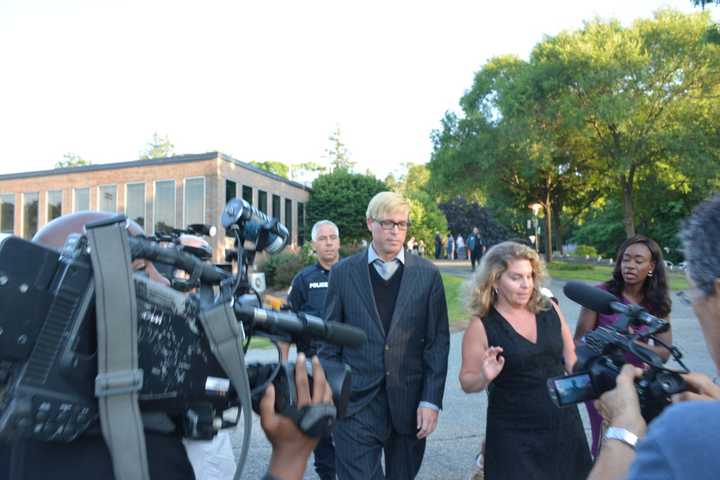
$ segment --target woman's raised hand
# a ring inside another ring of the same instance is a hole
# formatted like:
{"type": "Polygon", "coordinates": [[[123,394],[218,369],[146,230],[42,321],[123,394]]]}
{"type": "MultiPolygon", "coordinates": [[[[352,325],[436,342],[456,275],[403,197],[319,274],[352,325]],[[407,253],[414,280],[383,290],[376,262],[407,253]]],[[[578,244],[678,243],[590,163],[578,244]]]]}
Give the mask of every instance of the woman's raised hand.
{"type": "Polygon", "coordinates": [[[481,370],[488,383],[495,379],[502,370],[504,366],[505,360],[502,355],[503,349],[502,347],[495,347],[491,346],[484,351],[481,357],[481,370]]]}

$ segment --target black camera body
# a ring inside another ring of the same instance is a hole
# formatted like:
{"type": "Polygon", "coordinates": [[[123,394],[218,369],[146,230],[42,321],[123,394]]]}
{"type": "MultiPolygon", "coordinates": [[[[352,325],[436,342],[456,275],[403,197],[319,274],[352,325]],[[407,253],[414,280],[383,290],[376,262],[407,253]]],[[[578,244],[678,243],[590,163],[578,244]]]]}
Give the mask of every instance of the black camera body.
{"type": "MultiPolygon", "coordinates": [[[[642,415],[648,422],[654,418],[671,402],[671,395],[687,390],[687,384],[679,372],[668,370],[657,353],[637,342],[641,339],[654,338],[653,335],[666,331],[669,327],[668,323],[649,314],[642,308],[636,305],[624,305],[608,292],[574,282],[569,282],[565,289],[566,296],[589,308],[608,312],[619,310],[620,316],[614,325],[601,326],[585,335],[581,344],[576,347],[577,358],[572,374],[548,379],[547,384],[550,396],[554,403],[560,407],[597,399],[604,393],[615,388],[617,377],[622,367],[634,356],[646,365],[643,375],[634,383],[640,402],[642,415]]],[[[678,362],[681,354],[674,346],[670,351],[678,362]]]]}
{"type": "MultiPolygon", "coordinates": [[[[15,237],[0,240],[0,440],[8,442],[23,438],[45,441],[70,442],[87,430],[99,430],[95,379],[98,373],[97,336],[95,305],[96,288],[87,236],[71,234],[61,252],[15,237]]],[[[138,367],[142,372],[138,396],[140,411],[159,412],[175,418],[185,436],[192,438],[211,438],[218,430],[223,410],[240,405],[236,390],[212,350],[201,320],[202,313],[222,305],[229,307],[246,338],[258,334],[292,341],[296,339],[314,339],[353,347],[365,341],[365,334],[354,327],[326,322],[319,318],[265,310],[247,281],[247,263],[240,263],[236,276],[172,245],[168,246],[142,237],[130,237],[131,258],[142,258],[171,265],[189,272],[205,286],[215,291],[214,299],[195,293],[185,294],[155,282],[137,271],[132,277],[137,308],[137,339],[138,367]]],[[[236,247],[242,251],[252,247],[252,252],[241,255],[242,260],[265,248],[280,251],[287,241],[287,229],[247,204],[236,201],[230,202],[224,213],[224,227],[236,234],[236,247]]],[[[278,388],[277,404],[293,407],[294,390],[279,374],[281,365],[249,365],[246,370],[253,396],[259,396],[270,381],[288,388],[278,388]]],[[[350,376],[349,366],[325,366],[337,410],[341,416],[349,398],[350,376]]]]}

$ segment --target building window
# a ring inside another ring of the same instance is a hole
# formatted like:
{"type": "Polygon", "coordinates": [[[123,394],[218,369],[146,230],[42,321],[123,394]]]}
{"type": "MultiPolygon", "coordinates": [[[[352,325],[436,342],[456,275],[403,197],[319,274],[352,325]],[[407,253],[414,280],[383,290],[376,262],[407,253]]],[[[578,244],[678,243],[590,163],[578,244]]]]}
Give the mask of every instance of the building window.
{"type": "Polygon", "coordinates": [[[280,196],[272,194],[272,217],[280,221],[281,217],[281,211],[280,213],[281,205],[281,200],[280,196]]]}
{"type": "Polygon", "coordinates": [[[184,227],[191,224],[201,224],[205,223],[205,177],[197,177],[185,179],[184,204],[184,227]]]}
{"type": "Polygon", "coordinates": [[[48,222],[62,215],[62,196],[63,192],[60,190],[56,191],[49,191],[47,194],[47,220],[48,222]]]}
{"type": "Polygon", "coordinates": [[[126,210],[125,214],[130,219],[136,222],[144,231],[145,225],[145,184],[143,183],[126,184],[126,199],[125,197],[126,210]]]}
{"type": "Polygon", "coordinates": [[[285,216],[284,214],[285,222],[285,226],[287,227],[289,240],[288,239],[288,243],[292,243],[292,199],[285,199],[285,216]]]}
{"type": "Polygon", "coordinates": [[[301,246],[304,244],[305,238],[305,220],[304,203],[298,202],[297,205],[297,218],[298,240],[298,245],[301,246]]]}
{"type": "Polygon", "coordinates": [[[22,233],[24,238],[29,240],[34,236],[38,229],[38,218],[39,210],[38,206],[39,202],[39,193],[23,193],[23,231],[22,233]]]}
{"type": "Polygon", "coordinates": [[[115,213],[117,210],[117,190],[115,185],[107,185],[103,186],[98,186],[98,211],[104,212],[115,213]]]}
{"type": "Polygon", "coordinates": [[[258,190],[258,209],[262,212],[267,214],[267,192],[260,190],[258,190]]]}
{"type": "Polygon", "coordinates": [[[168,180],[166,181],[159,181],[155,182],[154,215],[154,232],[166,232],[175,227],[176,208],[175,207],[175,180],[168,180]]]}
{"type": "Polygon", "coordinates": [[[253,191],[252,187],[248,186],[243,186],[242,189],[242,197],[248,204],[252,205],[253,203],[253,191]]]}
{"type": "Polygon", "coordinates": [[[89,188],[75,188],[74,191],[74,212],[82,211],[86,211],[90,209],[90,195],[89,188]]]}
{"type": "Polygon", "coordinates": [[[0,233],[14,234],[15,194],[2,194],[0,197],[0,233]]]}
{"type": "Polygon", "coordinates": [[[226,204],[231,200],[237,197],[237,187],[236,182],[230,180],[226,180],[225,205],[226,204]]]}

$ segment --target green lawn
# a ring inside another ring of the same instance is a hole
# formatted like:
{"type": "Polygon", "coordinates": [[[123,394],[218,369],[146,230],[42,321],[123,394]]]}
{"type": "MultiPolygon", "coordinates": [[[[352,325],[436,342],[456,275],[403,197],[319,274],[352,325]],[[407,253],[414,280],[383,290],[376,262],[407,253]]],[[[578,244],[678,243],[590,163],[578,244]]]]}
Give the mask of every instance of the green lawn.
{"type": "Polygon", "coordinates": [[[468,316],[465,309],[462,285],[464,281],[464,278],[451,274],[441,273],[445,289],[446,299],[448,307],[449,322],[451,327],[457,323],[468,320],[468,316]]]}
{"type": "MultiPolygon", "coordinates": [[[[569,263],[555,260],[548,265],[548,272],[553,279],[566,281],[571,280],[581,280],[601,283],[612,277],[613,266],[607,265],[593,265],[569,263]]],[[[688,282],[683,272],[672,272],[668,271],[668,278],[671,290],[684,290],[689,288],[688,282]]]]}

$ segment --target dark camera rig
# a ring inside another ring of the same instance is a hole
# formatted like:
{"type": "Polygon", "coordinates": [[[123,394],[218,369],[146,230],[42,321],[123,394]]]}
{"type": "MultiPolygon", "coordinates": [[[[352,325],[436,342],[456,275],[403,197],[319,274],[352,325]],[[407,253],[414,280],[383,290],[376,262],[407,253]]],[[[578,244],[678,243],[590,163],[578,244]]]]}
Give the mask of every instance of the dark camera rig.
{"type": "MultiPolygon", "coordinates": [[[[87,235],[71,235],[60,252],[11,236],[0,241],[0,441],[11,442],[22,438],[44,441],[68,442],[89,431],[98,431],[98,397],[125,391],[136,391],[145,429],[168,429],[167,419],[187,437],[208,439],[224,426],[222,412],[237,406],[245,416],[244,442],[236,478],[241,474],[250,432],[250,403],[256,404],[271,381],[276,387],[276,409],[294,419],[308,434],[321,435],[334,424],[335,408],[320,412],[298,410],[292,364],[245,365],[243,357],[253,334],[296,342],[323,341],[345,346],[356,346],[365,341],[364,331],[311,316],[266,310],[248,282],[247,271],[258,251],[277,253],[285,247],[288,235],[284,226],[237,198],[227,204],[222,214],[223,226],[235,239],[239,262],[234,275],[171,243],[163,245],[149,238],[120,235],[129,252],[105,251],[102,243],[92,243],[94,231],[125,223],[124,216],[86,226],[87,235]],[[184,294],[149,279],[144,273],[128,274],[136,307],[137,370],[130,376],[114,377],[98,372],[99,346],[104,342],[98,335],[101,305],[96,309],[96,297],[112,298],[115,292],[107,291],[97,273],[99,257],[120,257],[119,265],[129,264],[131,259],[142,258],[183,269],[213,293],[211,300],[196,293],[184,294]],[[213,318],[228,322],[234,334],[230,341],[240,353],[231,366],[214,337],[213,318]]],[[[347,365],[324,363],[338,415],[342,415],[349,398],[350,373],[347,365]]]]}
{"type": "Polygon", "coordinates": [[[568,298],[596,312],[608,314],[619,313],[619,319],[611,326],[601,326],[585,335],[582,343],[576,347],[577,360],[572,374],[548,379],[547,384],[550,395],[556,405],[565,406],[596,399],[605,392],[615,388],[617,377],[623,365],[628,362],[628,356],[632,355],[646,365],[644,373],[635,383],[643,416],[648,423],[659,414],[670,402],[671,395],[687,390],[687,385],[681,375],[689,371],[681,360],[682,354],[676,347],[667,345],[655,336],[670,329],[669,323],[650,314],[641,306],[623,304],[613,295],[606,291],[577,282],[568,282],[563,289],[568,298]],[[668,370],[659,354],[643,345],[648,339],[668,350],[675,361],[682,367],[682,371],[668,370]]]}

